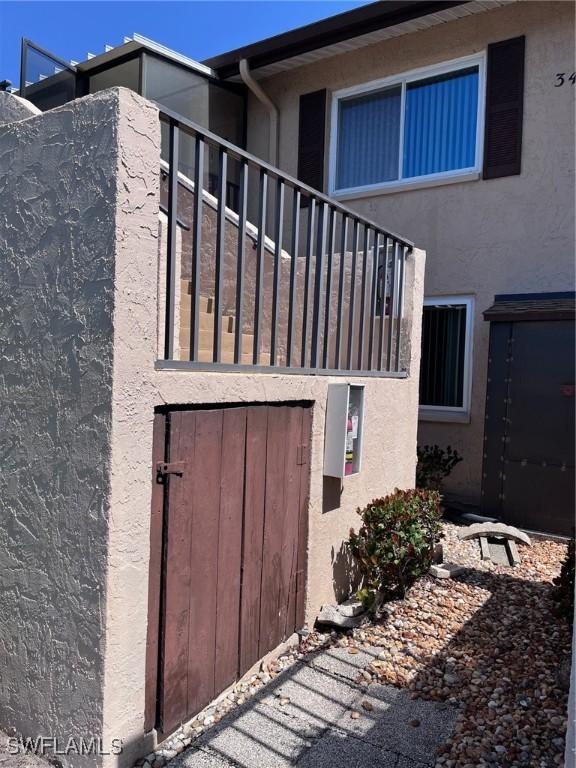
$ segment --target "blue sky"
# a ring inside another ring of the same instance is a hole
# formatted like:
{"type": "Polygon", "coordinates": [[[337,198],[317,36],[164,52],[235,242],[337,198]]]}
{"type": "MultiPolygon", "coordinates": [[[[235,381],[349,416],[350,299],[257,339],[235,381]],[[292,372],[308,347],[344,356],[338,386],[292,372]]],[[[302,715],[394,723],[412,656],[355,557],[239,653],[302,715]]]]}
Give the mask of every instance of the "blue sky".
{"type": "Polygon", "coordinates": [[[9,79],[17,86],[19,74],[20,38],[25,36],[66,60],[85,60],[88,51],[96,54],[102,52],[105,44],[116,45],[122,42],[123,37],[138,32],[193,58],[200,59],[351,9],[366,3],[351,0],[187,0],[179,2],[135,1],[83,2],[79,0],[67,2],[36,2],[0,0],[0,80],[9,79]]]}

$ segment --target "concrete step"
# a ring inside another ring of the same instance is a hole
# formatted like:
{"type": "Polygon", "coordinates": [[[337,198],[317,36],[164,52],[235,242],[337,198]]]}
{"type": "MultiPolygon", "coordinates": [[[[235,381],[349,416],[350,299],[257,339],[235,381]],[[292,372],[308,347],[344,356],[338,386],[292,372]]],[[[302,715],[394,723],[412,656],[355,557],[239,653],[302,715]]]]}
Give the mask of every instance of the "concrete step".
{"type": "MultiPolygon", "coordinates": [[[[213,344],[214,336],[213,329],[205,329],[200,331],[198,342],[199,349],[209,349],[213,348],[213,344]]],[[[223,331],[221,338],[221,350],[234,352],[235,341],[235,337],[233,333],[223,331]]],[[[250,334],[242,334],[242,346],[243,352],[251,350],[253,343],[253,336],[250,334]]]]}
{"type": "MultiPolygon", "coordinates": [[[[198,349],[198,362],[212,362],[213,358],[213,352],[212,347],[208,349],[198,349]]],[[[232,364],[234,361],[233,351],[226,351],[222,350],[220,362],[223,363],[232,364]]],[[[252,353],[243,353],[241,357],[241,364],[246,365],[252,365],[253,363],[252,353]]],[[[269,365],[269,355],[265,354],[261,354],[260,359],[260,365],[265,366],[269,365]]]]}
{"type": "MultiPolygon", "coordinates": [[[[190,309],[191,304],[190,281],[186,280],[181,280],[180,295],[181,309],[187,308],[190,309]]],[[[204,312],[210,314],[213,312],[213,298],[200,295],[199,300],[199,306],[200,312],[204,312]]]]}
{"type": "MultiPolygon", "coordinates": [[[[214,324],[214,314],[201,311],[199,313],[199,320],[200,330],[209,330],[213,328],[214,324]]],[[[180,313],[180,325],[185,328],[189,328],[191,323],[191,308],[189,304],[186,306],[181,306],[180,313]]],[[[222,315],[222,326],[223,332],[232,333],[234,332],[235,324],[235,317],[228,315],[222,315]]]]}

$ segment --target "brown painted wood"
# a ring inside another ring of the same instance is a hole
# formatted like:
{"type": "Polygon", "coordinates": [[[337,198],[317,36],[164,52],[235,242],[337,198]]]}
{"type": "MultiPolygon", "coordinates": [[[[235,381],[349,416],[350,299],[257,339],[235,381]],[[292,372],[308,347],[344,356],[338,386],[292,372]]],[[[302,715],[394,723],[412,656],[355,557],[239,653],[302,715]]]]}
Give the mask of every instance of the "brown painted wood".
{"type": "Polygon", "coordinates": [[[216,693],[222,691],[238,678],[239,668],[240,578],[242,558],[242,542],[246,423],[247,408],[234,408],[223,411],[221,479],[217,582],[216,613],[216,657],[214,675],[214,686],[216,693]]]}
{"type": "Polygon", "coordinates": [[[190,610],[188,676],[188,713],[196,713],[215,697],[214,672],[216,657],[216,619],[220,493],[223,410],[196,412],[196,423],[194,471],[194,484],[192,498],[193,519],[190,552],[192,576],[192,587],[189,594],[190,610]]]}
{"type": "Polygon", "coordinates": [[[487,49],[484,154],[483,178],[490,179],[521,174],[524,86],[525,52],[525,36],[507,40],[489,44],[487,49]]]}
{"type": "Polygon", "coordinates": [[[247,415],[246,438],[246,460],[244,506],[243,551],[242,578],[242,597],[240,613],[240,648],[239,669],[241,675],[259,660],[260,600],[265,492],[268,408],[260,406],[248,408],[247,415]]]}
{"type": "Polygon", "coordinates": [[[283,405],[224,408],[219,410],[175,411],[168,415],[170,435],[167,456],[156,445],[163,445],[163,429],[158,421],[154,461],[183,462],[183,474],[168,476],[163,514],[159,516],[161,493],[154,495],[151,570],[156,570],[158,583],[158,542],[163,515],[165,548],[162,586],[155,603],[151,587],[151,615],[147,673],[146,724],[154,723],[166,735],[201,709],[263,656],[303,624],[308,519],[310,408],[283,405]],[[153,626],[159,603],[164,616],[153,626]],[[154,657],[160,660],[160,675],[154,673],[154,657]],[[161,689],[157,695],[154,680],[160,679],[161,689]],[[154,713],[157,700],[160,704],[160,715],[154,713]],[[158,644],[158,625],[163,633],[158,644]]]}
{"type": "Polygon", "coordinates": [[[156,463],[165,460],[165,414],[155,414],[153,424],[151,517],[150,524],[150,547],[148,593],[148,617],[146,655],[145,702],[144,730],[147,732],[156,726],[158,669],[160,625],[160,602],[162,575],[162,542],[163,520],[164,486],[156,481],[156,463]]]}
{"type": "Polygon", "coordinates": [[[296,577],[296,583],[295,630],[304,627],[305,617],[305,609],[307,570],[307,554],[309,518],[308,511],[309,507],[310,475],[312,408],[303,408],[302,413],[301,435],[300,440],[303,447],[303,462],[300,468],[300,484],[298,530],[298,567],[296,577]]]}
{"type": "Polygon", "coordinates": [[[301,95],[299,101],[298,165],[297,175],[299,180],[320,191],[324,191],[325,143],[325,128],[327,92],[325,88],[314,92],[301,95]]]}
{"type": "Polygon", "coordinates": [[[190,506],[190,490],[192,486],[192,474],[188,468],[194,460],[194,439],[197,415],[193,412],[176,411],[170,414],[170,436],[168,461],[184,461],[188,465],[182,476],[169,474],[166,478],[168,505],[164,587],[164,623],[161,718],[162,730],[168,732],[180,723],[186,716],[188,709],[188,689],[186,672],[188,665],[189,597],[191,588],[190,553],[191,521],[190,506]]]}
{"type": "Polygon", "coordinates": [[[284,484],[286,441],[285,437],[288,426],[288,407],[280,407],[268,406],[265,513],[262,564],[261,605],[259,644],[259,657],[263,656],[267,651],[275,647],[282,639],[279,627],[279,614],[282,598],[287,592],[287,586],[284,581],[285,574],[281,566],[284,530],[284,484]]]}
{"type": "Polygon", "coordinates": [[[298,463],[302,426],[302,407],[288,407],[288,424],[285,436],[286,451],[285,455],[284,484],[284,494],[282,544],[280,555],[280,565],[282,572],[282,580],[283,592],[279,595],[278,618],[278,633],[283,641],[293,632],[296,625],[296,577],[298,565],[298,540],[300,483],[301,467],[298,463]]]}

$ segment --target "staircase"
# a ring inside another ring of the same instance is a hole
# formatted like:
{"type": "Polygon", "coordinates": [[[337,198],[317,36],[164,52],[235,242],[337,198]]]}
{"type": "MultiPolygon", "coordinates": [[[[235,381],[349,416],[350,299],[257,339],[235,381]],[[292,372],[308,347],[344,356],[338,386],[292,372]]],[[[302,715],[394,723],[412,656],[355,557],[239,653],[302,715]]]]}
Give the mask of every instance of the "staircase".
{"type": "MultiPolygon", "coordinates": [[[[198,362],[213,362],[214,326],[214,302],[212,297],[200,296],[199,317],[198,362]]],[[[191,305],[190,284],[188,280],[181,280],[180,303],[180,359],[190,359],[190,349],[191,305]]],[[[234,363],[235,328],[235,317],[231,315],[222,315],[221,351],[220,362],[225,363],[234,363]]],[[[240,363],[244,365],[253,365],[253,348],[254,338],[252,334],[242,333],[242,354],[240,363]]],[[[267,367],[270,363],[269,354],[261,351],[259,364],[267,367]]]]}

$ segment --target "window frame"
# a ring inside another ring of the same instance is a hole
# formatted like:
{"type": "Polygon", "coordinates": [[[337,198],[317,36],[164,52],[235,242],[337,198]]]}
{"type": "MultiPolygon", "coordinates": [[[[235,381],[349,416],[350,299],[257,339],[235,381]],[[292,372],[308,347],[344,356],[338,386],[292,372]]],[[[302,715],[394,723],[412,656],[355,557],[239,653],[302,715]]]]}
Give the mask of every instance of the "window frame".
{"type": "Polygon", "coordinates": [[[399,74],[357,85],[336,91],[332,94],[329,153],[329,194],[334,197],[353,196],[426,186],[479,177],[482,166],[484,137],[485,94],[486,88],[486,51],[429,66],[415,69],[399,74]],[[412,177],[402,177],[406,91],[407,84],[413,82],[469,68],[478,65],[478,95],[476,125],[475,164],[471,167],[412,177]],[[399,178],[391,181],[346,188],[336,188],[336,174],[338,143],[338,122],[340,102],[346,99],[377,91],[395,85],[401,85],[400,128],[398,169],[399,178]]]}
{"type": "Polygon", "coordinates": [[[472,381],[473,355],[473,340],[475,297],[471,295],[443,295],[424,297],[423,306],[452,305],[466,305],[466,313],[462,397],[462,406],[450,406],[428,405],[419,402],[419,419],[426,421],[445,421],[468,422],[470,416],[472,381]]]}

